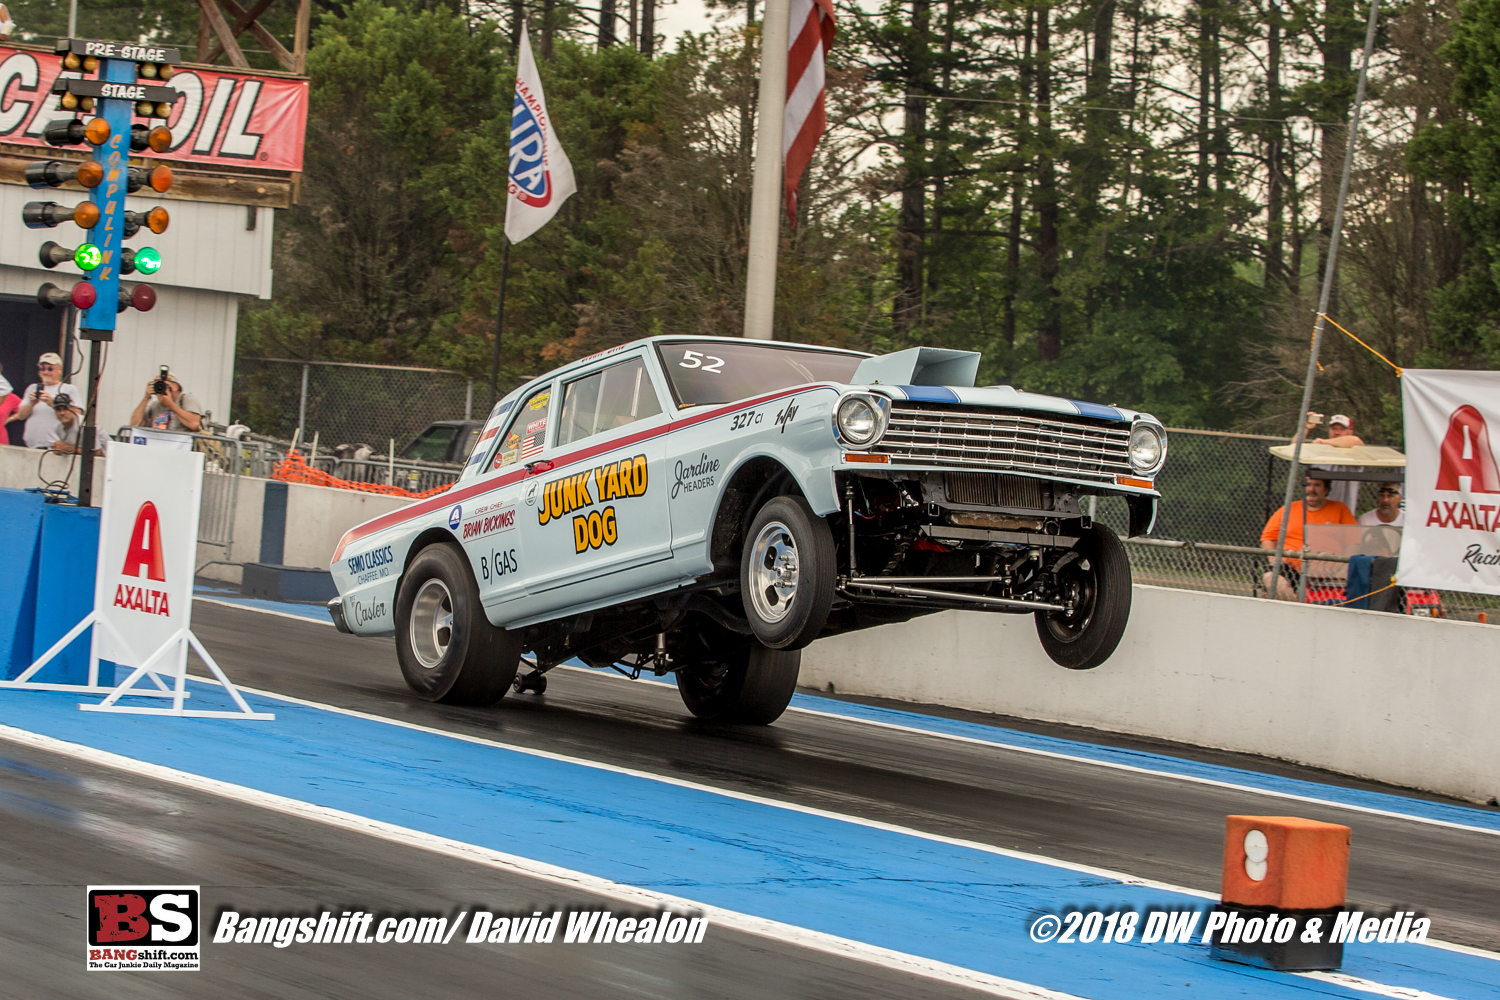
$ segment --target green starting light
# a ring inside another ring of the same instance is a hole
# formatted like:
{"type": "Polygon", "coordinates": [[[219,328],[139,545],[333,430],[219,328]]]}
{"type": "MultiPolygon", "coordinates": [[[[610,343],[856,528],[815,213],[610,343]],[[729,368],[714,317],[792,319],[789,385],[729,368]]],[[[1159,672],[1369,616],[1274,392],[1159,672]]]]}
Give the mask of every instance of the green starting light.
{"type": "Polygon", "coordinates": [[[161,257],[159,251],[151,247],[143,247],[136,250],[134,257],[135,269],[144,274],[149,275],[156,273],[161,265],[161,257]]]}
{"type": "Polygon", "coordinates": [[[98,268],[102,262],[102,251],[95,245],[87,243],[81,245],[74,251],[73,258],[75,264],[84,271],[91,271],[98,268]]]}

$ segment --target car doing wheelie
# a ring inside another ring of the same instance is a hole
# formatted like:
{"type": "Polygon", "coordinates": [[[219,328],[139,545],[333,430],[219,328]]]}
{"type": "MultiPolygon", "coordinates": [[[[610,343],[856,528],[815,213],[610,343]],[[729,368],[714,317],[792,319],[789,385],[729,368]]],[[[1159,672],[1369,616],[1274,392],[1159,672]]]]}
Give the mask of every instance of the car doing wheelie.
{"type": "Polygon", "coordinates": [[[878,357],[836,349],[725,338],[656,337],[614,348],[533,380],[495,405],[459,481],[449,491],[354,527],[341,539],[331,567],[341,595],[329,607],[339,629],[363,635],[395,635],[400,668],[412,690],[425,699],[476,705],[492,704],[510,690],[542,692],[551,668],[574,659],[592,667],[675,675],[686,708],[698,717],[765,725],[781,715],[794,692],[802,649],[818,637],[886,624],[949,608],[1033,615],[1044,651],[1061,666],[1087,670],[1107,660],[1123,634],[1131,607],[1130,573],[1125,549],[1114,531],[1089,517],[1091,496],[1121,496],[1131,536],[1150,531],[1159,495],[1153,485],[1167,455],[1164,428],[1150,415],[993,386],[974,387],[979,354],[922,347],[878,357]]]}

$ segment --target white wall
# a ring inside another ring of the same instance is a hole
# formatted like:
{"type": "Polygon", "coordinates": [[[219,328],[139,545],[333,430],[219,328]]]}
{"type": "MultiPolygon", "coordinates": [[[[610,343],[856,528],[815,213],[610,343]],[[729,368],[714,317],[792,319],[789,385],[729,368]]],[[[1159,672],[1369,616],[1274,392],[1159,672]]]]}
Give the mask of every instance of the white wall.
{"type": "Polygon", "coordinates": [[[1144,735],[1279,758],[1482,802],[1500,794],[1500,627],[1138,586],[1129,626],[1118,650],[1107,663],[1091,671],[1069,671],[1052,663],[1041,650],[1032,617],[952,611],[820,641],[803,651],[801,683],[849,693],[923,702],[1144,735]]]}

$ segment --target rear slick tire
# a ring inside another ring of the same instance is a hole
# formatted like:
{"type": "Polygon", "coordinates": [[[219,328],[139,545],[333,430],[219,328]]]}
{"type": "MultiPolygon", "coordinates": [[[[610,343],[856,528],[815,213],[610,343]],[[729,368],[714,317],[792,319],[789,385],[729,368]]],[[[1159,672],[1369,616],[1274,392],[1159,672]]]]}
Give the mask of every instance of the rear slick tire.
{"type": "Polygon", "coordinates": [[[679,693],[686,707],[696,717],[704,720],[754,725],[769,725],[783,714],[795,692],[800,666],[800,650],[774,650],[752,640],[736,649],[722,662],[682,668],[676,672],[679,693]]]}
{"type": "Polygon", "coordinates": [[[521,635],[493,626],[485,615],[474,577],[465,557],[453,545],[437,544],[424,548],[409,565],[396,596],[396,643],[398,663],[409,688],[423,700],[470,706],[488,706],[501,700],[510,688],[518,668],[521,652],[521,635]]]}
{"type": "Polygon", "coordinates": [[[1054,662],[1071,670],[1091,669],[1104,663],[1115,651],[1127,625],[1131,606],[1132,586],[1128,555],[1117,535],[1107,526],[1098,523],[1085,532],[1075,548],[1080,557],[1066,565],[1059,573],[1059,590],[1075,604],[1074,612],[1035,612],[1036,628],[1044,650],[1054,662]]]}

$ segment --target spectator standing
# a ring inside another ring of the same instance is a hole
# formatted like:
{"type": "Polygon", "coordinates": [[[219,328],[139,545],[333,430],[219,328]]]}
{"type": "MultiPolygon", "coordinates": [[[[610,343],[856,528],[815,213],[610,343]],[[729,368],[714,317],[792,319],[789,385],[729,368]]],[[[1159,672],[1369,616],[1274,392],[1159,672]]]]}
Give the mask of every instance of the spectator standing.
{"type": "Polygon", "coordinates": [[[1392,482],[1380,483],[1377,493],[1377,507],[1358,517],[1358,523],[1365,526],[1386,526],[1400,528],[1404,526],[1403,496],[1400,483],[1392,482]]]}
{"type": "Polygon", "coordinates": [[[204,408],[194,395],[185,391],[176,377],[164,370],[158,377],[147,382],[145,394],[131,415],[130,424],[134,426],[173,431],[198,432],[202,427],[204,408]]]}
{"type": "MultiPolygon", "coordinates": [[[[1301,550],[1304,540],[1304,524],[1342,524],[1353,525],[1358,523],[1351,510],[1343,502],[1329,500],[1329,480],[1308,477],[1305,482],[1305,500],[1292,503],[1285,544],[1287,552],[1301,550]]],[[[1301,560],[1287,556],[1282,562],[1282,579],[1278,581],[1274,592],[1276,599],[1294,601],[1301,574],[1301,560]]],[[[1286,507],[1275,511],[1266,523],[1261,536],[1261,547],[1274,550],[1286,507]]],[[[1268,570],[1263,578],[1267,594],[1272,593],[1272,574],[1268,570]]]]}
{"type": "Polygon", "coordinates": [[[64,436],[63,427],[57,416],[57,401],[59,397],[67,396],[67,406],[77,417],[83,414],[84,397],[75,386],[62,381],[62,361],[59,355],[49,352],[41,355],[38,361],[39,382],[28,385],[13,418],[24,421],[23,442],[28,448],[46,448],[64,436]]]}
{"type": "Polygon", "coordinates": [[[0,444],[20,445],[23,423],[16,418],[15,414],[21,403],[21,397],[14,392],[13,388],[3,374],[3,366],[0,366],[0,426],[4,426],[4,435],[0,437],[0,444]]]}
{"type": "MultiPolygon", "coordinates": [[[[1329,418],[1328,436],[1321,439],[1316,439],[1316,443],[1342,448],[1363,447],[1364,441],[1353,433],[1351,417],[1343,414],[1336,414],[1329,418]]],[[[1329,499],[1343,504],[1353,511],[1358,504],[1359,482],[1348,480],[1330,481],[1329,499]]],[[[1305,436],[1307,441],[1314,441],[1311,435],[1323,418],[1322,414],[1309,411],[1305,436]]],[[[1338,467],[1323,465],[1311,468],[1322,471],[1338,471],[1343,468],[1352,471],[1363,471],[1363,467],[1342,466],[1338,467]]]]}

